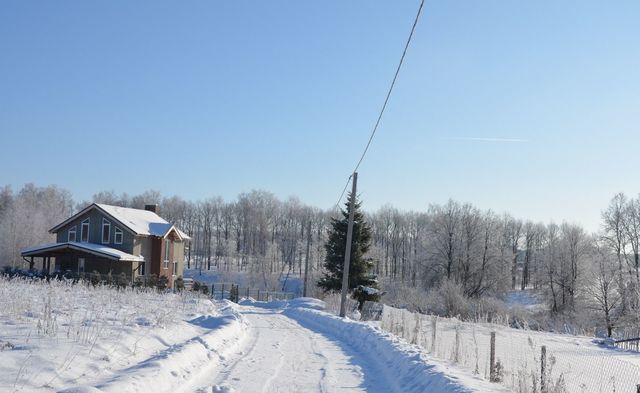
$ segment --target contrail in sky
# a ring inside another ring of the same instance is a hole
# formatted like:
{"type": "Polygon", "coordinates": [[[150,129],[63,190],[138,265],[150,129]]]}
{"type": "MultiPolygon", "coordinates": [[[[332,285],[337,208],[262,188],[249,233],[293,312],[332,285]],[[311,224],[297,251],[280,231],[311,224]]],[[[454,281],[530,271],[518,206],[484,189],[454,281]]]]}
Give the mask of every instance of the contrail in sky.
{"type": "Polygon", "coordinates": [[[508,138],[502,138],[480,137],[444,137],[440,139],[447,140],[470,141],[488,142],[507,143],[528,143],[529,141],[528,139],[508,138]]]}

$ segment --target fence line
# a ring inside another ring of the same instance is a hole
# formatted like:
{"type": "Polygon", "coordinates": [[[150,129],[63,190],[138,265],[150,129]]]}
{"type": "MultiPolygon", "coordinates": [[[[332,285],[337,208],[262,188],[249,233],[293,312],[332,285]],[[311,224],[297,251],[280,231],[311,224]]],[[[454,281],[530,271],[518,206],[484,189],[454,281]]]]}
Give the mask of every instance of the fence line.
{"type": "Polygon", "coordinates": [[[226,299],[237,302],[241,298],[252,298],[258,301],[287,300],[292,300],[295,296],[295,294],[291,292],[284,292],[268,291],[259,289],[255,289],[247,287],[239,287],[239,285],[232,283],[212,283],[210,295],[214,299],[219,300],[226,299]]]}
{"type": "Polygon", "coordinates": [[[521,330],[487,323],[466,323],[453,318],[442,318],[384,306],[382,314],[381,328],[423,348],[433,356],[456,364],[487,380],[497,382],[519,393],[592,393],[615,392],[636,393],[640,382],[640,358],[637,353],[602,348],[593,344],[590,338],[521,330]],[[490,345],[494,336],[495,346],[490,345]]]}
{"type": "Polygon", "coordinates": [[[622,349],[627,350],[638,352],[640,352],[640,337],[635,337],[637,338],[630,338],[626,339],[616,340],[614,342],[615,347],[622,349]]]}

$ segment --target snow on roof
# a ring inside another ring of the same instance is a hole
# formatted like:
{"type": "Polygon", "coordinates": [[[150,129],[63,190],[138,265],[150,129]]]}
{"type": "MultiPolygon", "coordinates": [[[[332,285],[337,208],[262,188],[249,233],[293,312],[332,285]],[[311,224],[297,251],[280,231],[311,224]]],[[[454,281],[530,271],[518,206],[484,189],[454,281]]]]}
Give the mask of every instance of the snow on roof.
{"type": "Polygon", "coordinates": [[[192,238],[184,232],[178,228],[177,227],[175,228],[179,235],[179,236],[185,240],[192,240],[192,238]]]}
{"type": "Polygon", "coordinates": [[[138,234],[142,235],[165,236],[169,231],[173,225],[168,222],[153,212],[146,210],[121,207],[103,204],[95,204],[100,208],[119,221],[130,229],[138,234]]]}
{"type": "Polygon", "coordinates": [[[86,212],[96,208],[119,222],[130,231],[137,235],[155,236],[164,237],[168,235],[174,229],[181,240],[192,240],[189,236],[165,220],[155,213],[147,210],[122,207],[104,204],[93,203],[49,230],[49,232],[54,233],[62,227],[86,212]]]}
{"type": "Polygon", "coordinates": [[[112,248],[103,245],[91,243],[71,242],[65,242],[61,243],[52,243],[35,246],[21,250],[21,256],[34,256],[43,252],[58,251],[69,249],[77,250],[86,252],[111,259],[122,261],[136,261],[140,262],[145,260],[143,256],[137,256],[112,248]]]}

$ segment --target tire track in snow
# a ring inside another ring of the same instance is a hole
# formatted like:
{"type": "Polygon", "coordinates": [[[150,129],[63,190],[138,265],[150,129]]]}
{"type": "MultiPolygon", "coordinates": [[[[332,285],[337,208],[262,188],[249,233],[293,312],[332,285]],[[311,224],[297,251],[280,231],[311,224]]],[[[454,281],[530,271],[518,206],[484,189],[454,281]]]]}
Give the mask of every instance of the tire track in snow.
{"type": "Polygon", "coordinates": [[[327,370],[329,366],[329,359],[323,354],[319,351],[316,344],[315,345],[315,340],[311,340],[312,349],[315,355],[323,361],[323,366],[324,367],[320,368],[321,374],[321,378],[318,384],[318,388],[321,393],[327,393],[327,388],[326,384],[327,382],[327,370]]]}
{"type": "Polygon", "coordinates": [[[303,327],[277,310],[269,310],[251,307],[243,307],[240,311],[247,322],[247,334],[249,338],[245,351],[233,356],[233,361],[228,361],[226,365],[221,365],[217,376],[213,378],[206,391],[215,391],[244,392],[255,391],[264,393],[279,392],[362,392],[363,373],[360,366],[352,363],[351,356],[344,353],[338,344],[329,340],[324,336],[303,327]]]}
{"type": "MultiPolygon", "coordinates": [[[[223,386],[228,380],[229,376],[235,369],[241,361],[252,354],[256,347],[256,344],[259,338],[259,331],[255,335],[251,334],[250,340],[245,340],[245,342],[249,341],[249,344],[245,344],[241,349],[233,354],[228,356],[222,360],[220,366],[224,368],[218,374],[213,385],[216,386],[223,386]],[[231,359],[231,363],[227,361],[231,359]]],[[[247,332],[252,332],[255,330],[248,326],[247,332]]]]}

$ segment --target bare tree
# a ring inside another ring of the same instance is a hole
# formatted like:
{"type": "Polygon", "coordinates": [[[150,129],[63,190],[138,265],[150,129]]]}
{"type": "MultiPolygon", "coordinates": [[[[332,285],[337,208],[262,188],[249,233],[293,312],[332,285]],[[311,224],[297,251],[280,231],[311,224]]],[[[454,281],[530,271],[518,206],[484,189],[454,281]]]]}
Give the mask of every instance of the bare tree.
{"type": "Polygon", "coordinates": [[[616,266],[611,259],[616,257],[610,253],[608,249],[596,243],[593,251],[595,263],[593,268],[589,273],[589,281],[586,290],[593,300],[593,308],[602,315],[606,328],[608,337],[612,337],[612,332],[619,314],[615,312],[621,303],[622,297],[617,287],[618,277],[616,266]]]}
{"type": "Polygon", "coordinates": [[[447,279],[452,279],[455,267],[455,259],[458,251],[457,247],[459,243],[460,234],[459,230],[460,224],[461,209],[460,205],[452,200],[449,200],[447,204],[443,206],[431,206],[429,210],[433,218],[430,230],[430,237],[432,242],[434,253],[433,251],[434,264],[431,268],[438,272],[438,267],[443,269],[447,279]]]}
{"type": "Polygon", "coordinates": [[[521,220],[511,219],[507,222],[506,229],[508,238],[511,249],[512,256],[511,275],[511,288],[516,290],[517,276],[518,266],[518,262],[520,242],[522,235],[522,227],[523,225],[521,220]]]}

